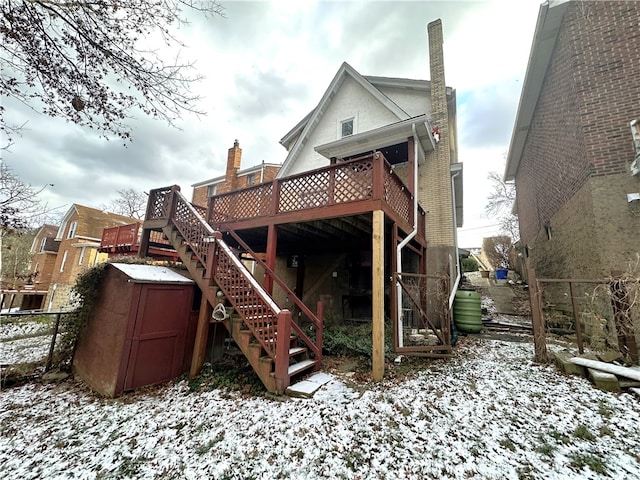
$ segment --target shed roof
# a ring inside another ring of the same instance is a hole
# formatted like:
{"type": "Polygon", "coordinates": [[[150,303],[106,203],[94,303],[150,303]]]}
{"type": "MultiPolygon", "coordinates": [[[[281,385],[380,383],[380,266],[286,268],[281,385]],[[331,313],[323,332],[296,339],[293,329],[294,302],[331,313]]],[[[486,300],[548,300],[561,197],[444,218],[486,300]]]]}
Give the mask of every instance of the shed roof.
{"type": "Polygon", "coordinates": [[[111,265],[121,271],[130,278],[133,283],[152,283],[175,284],[193,284],[194,281],[167,267],[154,265],[112,263],[111,265]]]}

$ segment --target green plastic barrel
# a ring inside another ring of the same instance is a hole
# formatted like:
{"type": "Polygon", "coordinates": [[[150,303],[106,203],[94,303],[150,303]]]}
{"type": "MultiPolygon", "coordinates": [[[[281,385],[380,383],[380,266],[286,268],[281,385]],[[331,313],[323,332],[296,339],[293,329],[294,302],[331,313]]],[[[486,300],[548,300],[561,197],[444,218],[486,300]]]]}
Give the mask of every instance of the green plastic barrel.
{"type": "Polygon", "coordinates": [[[472,290],[457,290],[455,297],[453,307],[454,320],[459,331],[467,333],[479,333],[482,329],[481,302],[481,298],[480,294],[472,290]]]}

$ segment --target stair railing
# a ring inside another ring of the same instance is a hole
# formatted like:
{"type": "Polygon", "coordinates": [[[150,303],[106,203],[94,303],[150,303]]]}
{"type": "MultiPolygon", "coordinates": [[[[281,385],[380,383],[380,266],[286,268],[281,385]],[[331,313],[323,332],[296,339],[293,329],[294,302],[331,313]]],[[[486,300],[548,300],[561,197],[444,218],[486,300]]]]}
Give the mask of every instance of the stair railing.
{"type": "Polygon", "coordinates": [[[179,187],[174,186],[151,191],[146,220],[167,219],[172,222],[206,271],[206,276],[213,276],[218,285],[240,315],[243,321],[266,352],[275,362],[276,382],[280,385],[288,385],[288,354],[291,330],[291,312],[280,308],[231,250],[221,239],[221,234],[213,229],[204,219],[197,210],[181,193],[179,187]]]}
{"type": "Polygon", "coordinates": [[[318,305],[318,315],[314,314],[290,288],[276,274],[268,265],[265,261],[260,258],[242,239],[234,230],[227,231],[235,240],[265,271],[265,275],[274,281],[285,292],[289,299],[293,301],[303,314],[307,316],[312,323],[316,334],[315,342],[308,337],[297,323],[292,321],[291,327],[313,353],[316,360],[320,361],[322,357],[323,331],[323,309],[320,301],[318,305]]]}

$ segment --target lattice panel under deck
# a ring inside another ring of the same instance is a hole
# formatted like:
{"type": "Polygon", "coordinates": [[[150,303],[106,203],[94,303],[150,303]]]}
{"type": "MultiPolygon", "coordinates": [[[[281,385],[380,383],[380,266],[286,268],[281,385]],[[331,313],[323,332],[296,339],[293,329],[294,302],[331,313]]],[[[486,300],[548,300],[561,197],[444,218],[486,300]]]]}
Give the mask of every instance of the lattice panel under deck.
{"type": "Polygon", "coordinates": [[[384,187],[384,199],[399,216],[404,220],[409,223],[411,218],[411,210],[412,206],[408,192],[398,177],[392,173],[385,172],[384,187]]]}
{"type": "Polygon", "coordinates": [[[253,288],[250,281],[246,278],[224,250],[217,246],[216,251],[217,259],[214,277],[217,283],[236,309],[240,312],[244,322],[271,358],[275,358],[277,333],[277,317],[271,308],[253,288]]]}
{"type": "Polygon", "coordinates": [[[371,161],[362,161],[355,164],[350,164],[339,167],[335,172],[335,176],[334,203],[343,203],[371,198],[372,194],[373,170],[373,165],[371,161]]]}
{"type": "Polygon", "coordinates": [[[211,214],[208,222],[215,225],[226,222],[258,217],[272,215],[271,208],[272,182],[254,187],[237,191],[229,195],[223,195],[213,198],[211,214]]]}

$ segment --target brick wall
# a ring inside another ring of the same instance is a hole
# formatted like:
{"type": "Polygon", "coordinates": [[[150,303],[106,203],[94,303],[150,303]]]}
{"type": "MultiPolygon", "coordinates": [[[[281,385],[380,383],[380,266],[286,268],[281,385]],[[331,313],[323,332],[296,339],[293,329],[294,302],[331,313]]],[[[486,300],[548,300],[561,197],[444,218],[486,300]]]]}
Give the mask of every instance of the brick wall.
{"type": "Polygon", "coordinates": [[[640,30],[637,26],[640,15],[640,2],[574,2],[568,8],[555,47],[531,125],[516,178],[521,240],[532,248],[531,258],[539,276],[600,276],[622,266],[630,254],[637,250],[638,218],[632,215],[626,203],[626,192],[639,191],[640,181],[628,174],[628,165],[634,156],[628,124],[640,112],[640,54],[637,46],[640,42],[640,30]],[[551,226],[552,240],[547,239],[545,226],[551,226]]]}
{"type": "Polygon", "coordinates": [[[203,207],[207,207],[208,199],[208,186],[198,187],[194,188],[192,198],[192,203],[203,207]]]}

